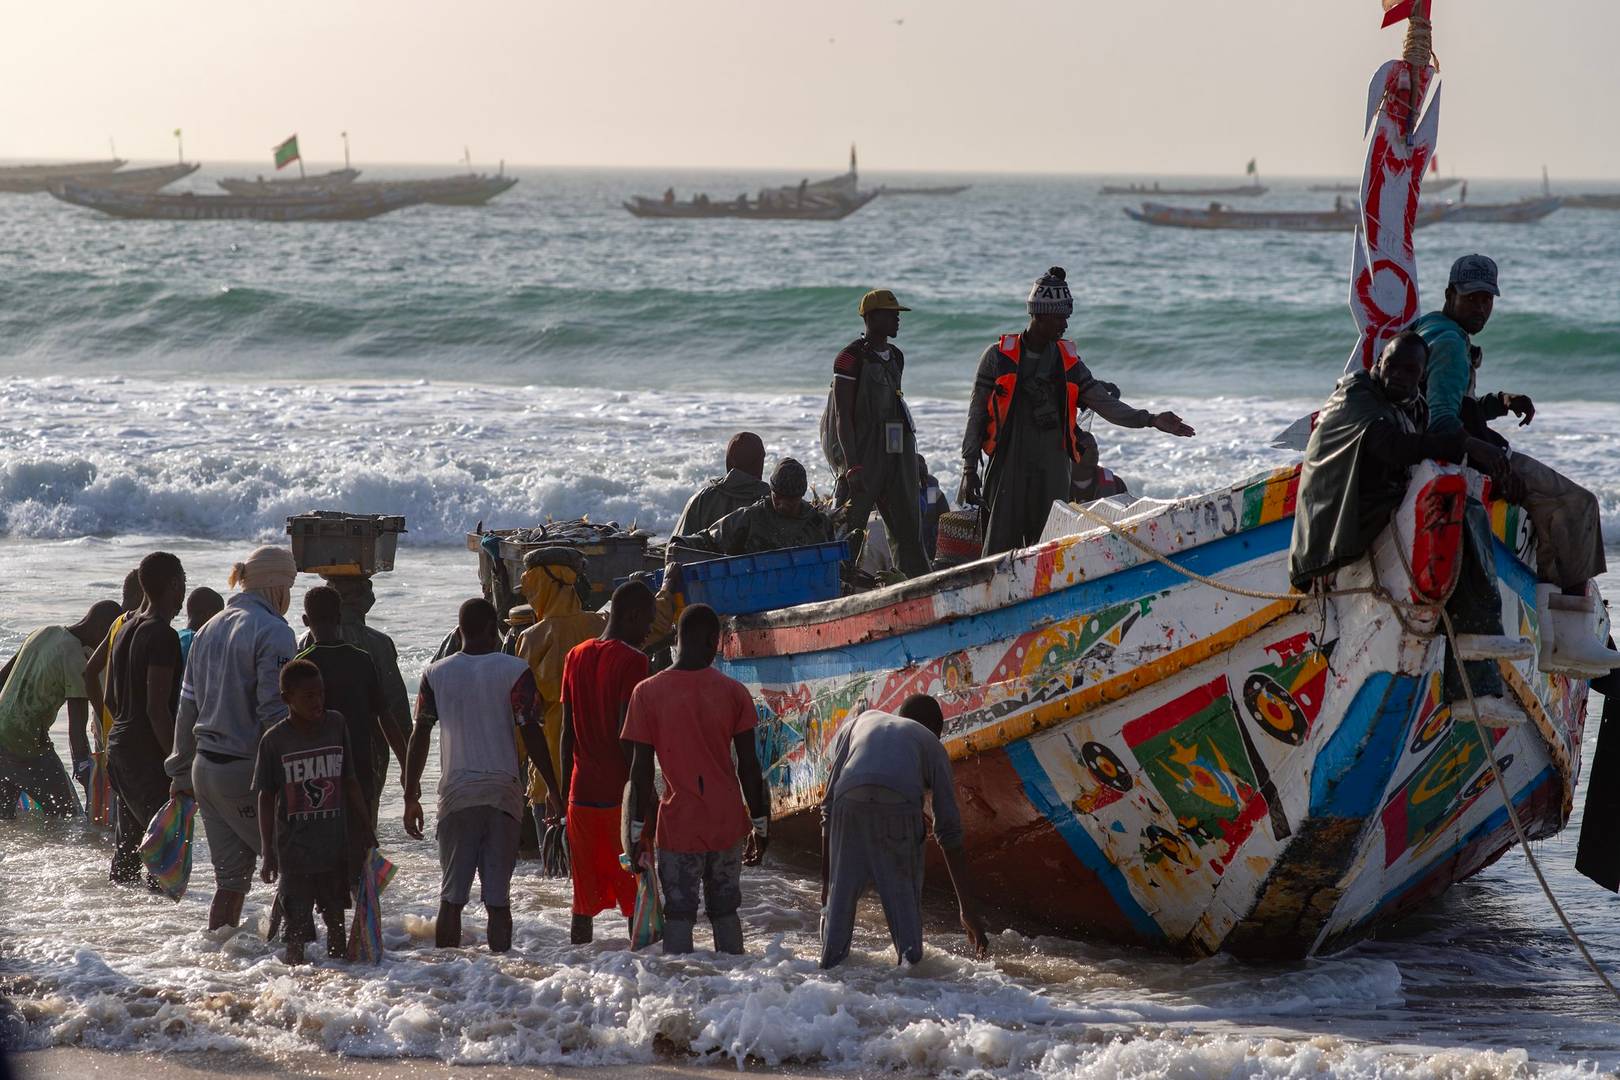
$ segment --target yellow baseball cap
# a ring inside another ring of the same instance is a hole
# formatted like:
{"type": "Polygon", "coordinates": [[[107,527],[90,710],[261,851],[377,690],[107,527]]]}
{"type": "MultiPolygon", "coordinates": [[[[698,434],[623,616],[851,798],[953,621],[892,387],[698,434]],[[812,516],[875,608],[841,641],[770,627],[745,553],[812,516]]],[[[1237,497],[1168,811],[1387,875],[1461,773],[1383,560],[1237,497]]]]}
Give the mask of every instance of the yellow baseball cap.
{"type": "Polygon", "coordinates": [[[863,316],[873,311],[887,310],[900,311],[910,311],[911,309],[900,304],[892,290],[884,289],[876,289],[865,294],[859,302],[858,314],[863,316]]]}

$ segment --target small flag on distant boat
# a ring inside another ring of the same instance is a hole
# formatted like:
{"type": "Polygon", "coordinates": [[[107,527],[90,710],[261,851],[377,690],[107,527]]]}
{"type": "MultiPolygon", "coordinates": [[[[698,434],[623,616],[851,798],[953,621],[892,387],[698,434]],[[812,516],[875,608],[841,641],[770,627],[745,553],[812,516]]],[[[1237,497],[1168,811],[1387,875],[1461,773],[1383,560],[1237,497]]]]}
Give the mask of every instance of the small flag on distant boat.
{"type": "Polygon", "coordinates": [[[296,133],[274,148],[274,160],[275,166],[278,170],[296,161],[301,160],[298,144],[298,138],[296,133]]]}
{"type": "Polygon", "coordinates": [[[1251,158],[1246,168],[1246,175],[1257,175],[1257,159],[1251,158]]]}

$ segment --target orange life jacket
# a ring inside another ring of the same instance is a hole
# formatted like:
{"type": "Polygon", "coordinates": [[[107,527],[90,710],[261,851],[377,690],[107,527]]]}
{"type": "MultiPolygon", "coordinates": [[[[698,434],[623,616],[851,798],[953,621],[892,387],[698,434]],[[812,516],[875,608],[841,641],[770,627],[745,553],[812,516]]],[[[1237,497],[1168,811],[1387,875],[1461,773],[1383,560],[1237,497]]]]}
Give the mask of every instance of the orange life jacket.
{"type": "MultiPolygon", "coordinates": [[[[988,417],[982,448],[987,457],[993,455],[996,449],[1000,432],[1005,424],[1017,385],[1021,355],[1021,334],[1008,334],[999,339],[995,388],[987,402],[988,417]]],[[[1061,339],[1057,342],[1062,358],[1066,387],[1067,407],[1061,427],[1065,450],[1073,460],[1080,461],[1080,449],[1076,440],[1074,419],[1078,412],[1081,387],[1079,371],[1080,357],[1073,341],[1061,339]]]]}

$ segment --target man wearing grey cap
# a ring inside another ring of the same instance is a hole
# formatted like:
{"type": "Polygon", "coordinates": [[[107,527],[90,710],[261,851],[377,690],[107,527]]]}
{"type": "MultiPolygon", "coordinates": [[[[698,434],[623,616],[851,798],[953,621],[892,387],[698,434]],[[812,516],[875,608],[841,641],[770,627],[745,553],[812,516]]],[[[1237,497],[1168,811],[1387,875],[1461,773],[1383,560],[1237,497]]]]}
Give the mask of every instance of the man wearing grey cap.
{"type": "Polygon", "coordinates": [[[1590,492],[1531,457],[1510,451],[1508,441],[1488,427],[1488,422],[1511,413],[1528,426],[1536,412],[1529,396],[1504,392],[1477,396],[1475,384],[1483,353],[1471,338],[1485,328],[1500,294],[1497,263],[1485,255],[1473,254],[1457,259],[1450,271],[1443,310],[1424,315],[1412,327],[1430,347],[1424,389],[1429,412],[1428,431],[1442,435],[1461,430],[1508,450],[1507,474],[1498,477],[1500,494],[1526,508],[1536,533],[1541,669],[1587,678],[1605,674],[1620,664],[1620,655],[1602,646],[1598,640],[1595,600],[1587,594],[1587,582],[1606,570],[1599,504],[1590,492]]]}
{"type": "Polygon", "coordinates": [[[1063,338],[1074,304],[1063,267],[1053,267],[1033,284],[1026,304],[1031,319],[1024,333],[1004,335],[983,352],[976,376],[963,446],[963,477],[959,502],[983,506],[986,516],[982,554],[987,556],[1038,542],[1053,503],[1069,497],[1073,463],[1079,460],[1078,413],[1088,408],[1117,426],[1155,429],[1184,438],[1195,432],[1173,412],[1153,413],[1124,404],[1113,387],[1092,377],[1072,342],[1063,338]],[[981,452],[990,460],[981,486],[979,470],[981,452]]]}

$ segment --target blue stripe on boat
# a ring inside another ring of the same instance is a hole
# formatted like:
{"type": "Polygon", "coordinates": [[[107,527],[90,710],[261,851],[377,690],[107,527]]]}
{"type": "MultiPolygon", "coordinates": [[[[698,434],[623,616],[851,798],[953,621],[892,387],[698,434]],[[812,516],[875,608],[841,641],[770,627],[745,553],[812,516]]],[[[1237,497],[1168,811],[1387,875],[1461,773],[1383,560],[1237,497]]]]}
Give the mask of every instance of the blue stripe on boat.
{"type": "Polygon", "coordinates": [[[1405,733],[1421,679],[1377,671],[1366,679],[1348,708],[1341,723],[1316,756],[1311,773],[1310,817],[1365,818],[1374,811],[1388,786],[1394,766],[1400,758],[1405,733]]]}
{"type": "Polygon", "coordinates": [[[1121,912],[1141,936],[1149,941],[1163,941],[1164,932],[1149,914],[1139,905],[1122,873],[1097,845],[1070,807],[1062,801],[1038,760],[1028,740],[1020,740],[1005,748],[1008,757],[1023,784],[1026,796],[1054,827],[1078,860],[1096,875],[1112,897],[1121,912]]]}
{"type": "MultiPolygon", "coordinates": [[[[727,675],[749,684],[782,685],[821,678],[903,669],[913,663],[1002,640],[1009,641],[1037,626],[1192,584],[1188,579],[1157,562],[1148,563],[988,612],[852,646],[783,656],[723,660],[718,665],[727,675]]],[[[1176,563],[1207,576],[1286,550],[1292,534],[1293,520],[1289,518],[1194,548],[1173,557],[1176,563]]]]}

